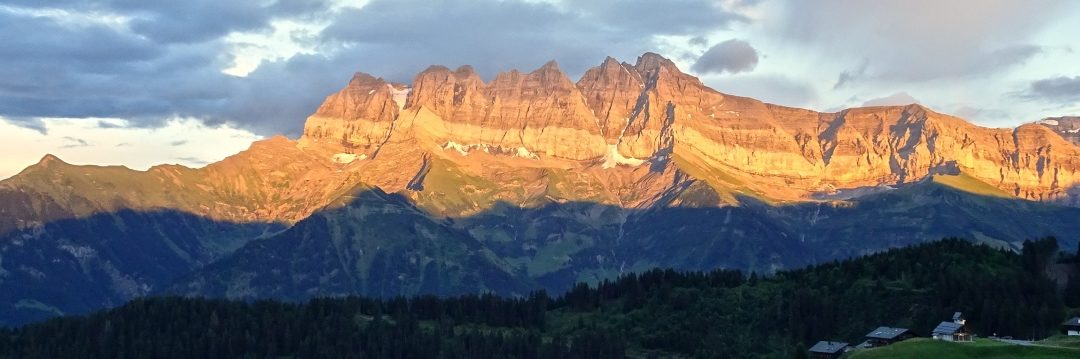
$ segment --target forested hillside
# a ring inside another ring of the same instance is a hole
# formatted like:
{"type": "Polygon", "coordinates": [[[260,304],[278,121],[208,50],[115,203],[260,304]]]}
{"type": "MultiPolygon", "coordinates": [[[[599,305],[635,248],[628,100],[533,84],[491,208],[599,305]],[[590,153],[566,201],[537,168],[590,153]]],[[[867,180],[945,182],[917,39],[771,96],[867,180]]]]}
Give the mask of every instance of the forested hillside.
{"type": "Polygon", "coordinates": [[[1048,336],[1067,313],[1060,294],[1044,273],[1058,250],[1053,238],[1027,243],[1021,254],[949,239],[860,258],[762,277],[725,270],[683,273],[669,270],[654,270],[591,286],[580,284],[558,298],[539,291],[526,298],[505,298],[489,295],[376,299],[354,297],[318,299],[301,304],[270,301],[249,302],[173,297],[138,299],[122,307],[82,317],[67,317],[0,332],[0,357],[73,357],[96,358],[145,357],[263,358],[268,357],[511,357],[534,358],[574,357],[589,358],[669,356],[673,354],[694,357],[788,357],[804,352],[807,345],[824,338],[853,342],[878,325],[905,326],[923,336],[954,311],[963,311],[975,333],[1021,336],[1048,336]]]}

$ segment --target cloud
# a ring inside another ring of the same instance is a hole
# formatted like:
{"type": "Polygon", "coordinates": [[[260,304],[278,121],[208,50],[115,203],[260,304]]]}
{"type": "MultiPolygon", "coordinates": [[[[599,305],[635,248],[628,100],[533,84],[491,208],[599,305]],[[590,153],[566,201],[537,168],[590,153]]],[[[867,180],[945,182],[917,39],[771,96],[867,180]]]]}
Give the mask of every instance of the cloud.
{"type": "Polygon", "coordinates": [[[34,0],[11,0],[8,5],[33,10],[52,10],[61,9],[65,12],[78,13],[105,14],[126,20],[125,24],[137,35],[158,43],[190,43],[214,40],[235,31],[251,31],[267,28],[272,20],[280,18],[302,18],[327,11],[331,2],[326,0],[281,0],[259,1],[242,0],[237,1],[201,0],[178,1],[80,0],[64,0],[43,2],[34,0]]]}
{"type": "Polygon", "coordinates": [[[299,134],[304,120],[327,95],[343,87],[353,72],[360,71],[392,81],[410,83],[415,75],[430,65],[441,64],[453,67],[469,63],[488,80],[498,72],[512,69],[531,70],[554,58],[569,76],[575,76],[598,64],[608,55],[629,60],[658,46],[652,37],[657,34],[693,35],[744,20],[707,0],[685,0],[667,10],[673,18],[685,15],[683,20],[670,22],[650,21],[639,23],[628,17],[615,16],[609,12],[658,11],[659,5],[644,1],[627,2],[620,9],[614,1],[587,2],[573,9],[543,2],[484,0],[473,1],[453,0],[426,1],[416,0],[374,0],[361,8],[346,8],[330,19],[331,25],[310,39],[321,51],[263,64],[242,80],[244,84],[233,93],[223,115],[260,134],[279,132],[299,134]]]}
{"type": "Polygon", "coordinates": [[[1076,10],[1078,4],[1067,1],[1045,1],[1034,7],[1027,3],[1004,0],[978,0],[948,1],[924,0],[873,2],[854,0],[836,0],[823,2],[788,2],[780,9],[785,13],[772,29],[778,38],[786,40],[788,45],[809,49],[822,56],[822,61],[834,61],[852,56],[865,57],[870,64],[868,76],[887,81],[910,82],[991,74],[1006,67],[1022,64],[1041,51],[1039,45],[1031,43],[1031,37],[1044,28],[1055,14],[1076,10]]]}
{"type": "Polygon", "coordinates": [[[1064,76],[1060,76],[1033,81],[1029,86],[1027,90],[1021,93],[1021,97],[1030,100],[1037,100],[1050,103],[1058,103],[1064,105],[1073,105],[1080,101],[1080,76],[1068,77],[1064,76]]]}
{"type": "Polygon", "coordinates": [[[325,45],[336,45],[350,48],[336,57],[353,58],[352,64],[363,71],[405,82],[434,61],[453,66],[469,63],[487,78],[507,69],[532,69],[551,59],[558,59],[560,66],[570,74],[580,74],[609,55],[619,58],[632,58],[657,47],[656,36],[665,35],[697,36],[703,32],[719,30],[746,19],[711,1],[699,0],[681,0],[673,2],[603,0],[574,3],[573,7],[543,2],[482,0],[472,1],[454,0],[375,0],[363,7],[340,12],[320,36],[325,45]]]}
{"type": "Polygon", "coordinates": [[[853,70],[846,70],[840,73],[833,87],[833,90],[836,90],[849,83],[857,80],[863,77],[866,72],[869,62],[865,59],[858,67],[853,70]]]}
{"type": "Polygon", "coordinates": [[[549,59],[557,59],[569,75],[580,74],[609,55],[628,59],[658,47],[658,36],[695,36],[749,20],[714,1],[684,0],[663,4],[642,0],[626,1],[600,0],[572,6],[563,3],[489,0],[470,1],[458,0],[373,0],[359,8],[335,8],[324,0],[234,1],[199,0],[182,2],[107,0],[88,1],[64,0],[49,2],[14,0],[0,7],[0,114],[10,122],[43,130],[39,118],[123,118],[128,126],[161,126],[172,118],[195,118],[209,124],[232,124],[265,135],[277,133],[299,135],[304,120],[327,95],[345,85],[353,71],[363,71],[398,82],[410,82],[415,74],[435,61],[450,65],[471,64],[489,79],[497,71],[536,68],[549,59]],[[233,65],[233,45],[224,39],[230,33],[267,31],[276,19],[329,23],[324,30],[312,34],[296,33],[291,37],[316,50],[265,62],[243,78],[221,73],[233,65]]]}
{"type": "Polygon", "coordinates": [[[183,156],[179,157],[172,158],[177,161],[184,162],[198,166],[204,166],[210,163],[210,161],[196,157],[188,156],[183,156]]]}
{"type": "Polygon", "coordinates": [[[706,77],[702,80],[719,91],[740,96],[748,96],[768,103],[781,104],[787,106],[808,106],[818,100],[818,93],[810,84],[787,76],[772,74],[749,74],[723,78],[713,77],[706,77]]]}
{"type": "Polygon", "coordinates": [[[136,125],[155,125],[169,117],[179,115],[211,117],[219,103],[226,100],[235,80],[219,72],[230,60],[219,55],[225,51],[221,43],[187,45],[161,45],[117,27],[99,23],[68,24],[51,17],[26,15],[0,9],[0,52],[0,115],[22,124],[31,124],[38,118],[125,118],[134,120],[136,125]]]}
{"type": "Polygon", "coordinates": [[[178,141],[173,141],[169,143],[171,147],[172,146],[180,146],[184,145],[188,143],[188,140],[176,140],[178,141]]]}
{"type": "Polygon", "coordinates": [[[866,107],[875,106],[895,106],[913,104],[919,103],[920,102],[906,92],[897,92],[887,96],[871,99],[864,102],[862,106],[866,107]]]}
{"type": "Polygon", "coordinates": [[[691,69],[698,73],[713,73],[717,74],[725,72],[731,73],[748,72],[753,70],[756,66],[759,59],[758,52],[747,42],[735,39],[731,39],[717,44],[708,49],[693,65],[691,69]]]}
{"type": "Polygon", "coordinates": [[[70,148],[88,147],[90,145],[87,141],[82,139],[69,136],[65,136],[62,138],[65,143],[66,144],[59,146],[66,149],[70,148]]]}
{"type": "Polygon", "coordinates": [[[986,123],[989,122],[999,121],[1003,119],[1008,119],[1009,113],[1005,111],[998,109],[977,108],[966,105],[961,105],[953,110],[952,113],[958,117],[973,121],[977,121],[986,123]]]}
{"type": "Polygon", "coordinates": [[[98,120],[96,125],[98,128],[107,129],[115,129],[122,128],[126,127],[124,122],[115,122],[102,120],[98,120]]]}
{"type": "MultiPolygon", "coordinates": [[[[11,124],[24,128],[33,130],[43,135],[48,134],[48,129],[45,123],[41,118],[37,117],[12,116],[2,117],[4,113],[0,112],[0,124],[5,123],[5,122],[11,124]]],[[[4,100],[0,99],[0,104],[2,104],[4,100]]]]}

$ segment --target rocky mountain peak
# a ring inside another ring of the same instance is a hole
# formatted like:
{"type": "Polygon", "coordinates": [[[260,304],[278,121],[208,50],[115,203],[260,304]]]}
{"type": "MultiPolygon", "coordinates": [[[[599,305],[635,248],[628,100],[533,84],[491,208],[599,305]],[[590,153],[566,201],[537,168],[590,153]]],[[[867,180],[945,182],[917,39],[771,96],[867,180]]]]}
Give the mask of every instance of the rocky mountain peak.
{"type": "Polygon", "coordinates": [[[475,70],[471,65],[460,65],[454,72],[455,76],[462,79],[476,76],[477,77],[479,76],[475,70]]]}
{"type": "Polygon", "coordinates": [[[363,72],[356,72],[348,83],[347,87],[366,88],[372,88],[380,86],[386,83],[384,80],[363,72]]]}
{"type": "Polygon", "coordinates": [[[641,74],[660,71],[666,71],[680,74],[682,73],[672,61],[658,54],[649,52],[637,57],[637,61],[635,67],[641,74]]]}
{"type": "Polygon", "coordinates": [[[45,167],[53,165],[63,165],[68,164],[56,156],[52,154],[46,154],[35,164],[38,166],[45,167]]]}
{"type": "Polygon", "coordinates": [[[558,64],[555,60],[550,60],[543,65],[539,68],[533,71],[532,74],[538,74],[543,76],[560,77],[566,77],[562,71],[558,64]]]}

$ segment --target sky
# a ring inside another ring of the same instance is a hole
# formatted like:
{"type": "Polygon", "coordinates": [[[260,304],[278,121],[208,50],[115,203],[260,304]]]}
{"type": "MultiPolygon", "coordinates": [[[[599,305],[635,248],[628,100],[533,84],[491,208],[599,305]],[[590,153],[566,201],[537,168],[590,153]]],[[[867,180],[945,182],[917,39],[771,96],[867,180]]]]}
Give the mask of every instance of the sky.
{"type": "Polygon", "coordinates": [[[1080,1],[928,0],[880,1],[842,0],[805,1],[789,0],[262,0],[256,1],[6,0],[0,3],[0,179],[12,176],[49,153],[75,164],[123,165],[140,170],[165,162],[201,167],[247,148],[252,141],[277,134],[298,138],[305,119],[327,95],[343,87],[357,70],[404,84],[429,65],[473,65],[487,80],[508,69],[531,70],[554,58],[573,80],[608,56],[631,63],[647,50],[663,55],[716,90],[783,105],[827,111],[859,106],[919,103],[988,127],[1012,127],[1049,116],[1080,115],[1080,1]]]}

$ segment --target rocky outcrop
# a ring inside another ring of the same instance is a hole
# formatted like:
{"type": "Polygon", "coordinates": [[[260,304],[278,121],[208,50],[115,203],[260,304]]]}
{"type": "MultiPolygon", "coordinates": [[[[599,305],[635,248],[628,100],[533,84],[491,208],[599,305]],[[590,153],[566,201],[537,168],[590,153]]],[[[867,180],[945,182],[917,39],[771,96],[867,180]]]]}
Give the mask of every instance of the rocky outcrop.
{"type": "Polygon", "coordinates": [[[453,72],[444,67],[431,67],[417,76],[407,106],[414,110],[424,109],[436,115],[416,124],[442,146],[457,149],[476,147],[494,148],[503,152],[526,155],[541,154],[549,157],[573,160],[587,160],[603,156],[605,149],[603,137],[581,94],[553,61],[534,71],[526,74],[515,71],[500,73],[490,84],[485,84],[470,67],[463,67],[453,72]]]}
{"type": "Polygon", "coordinates": [[[344,89],[335,94],[328,96],[324,102],[306,122],[301,144],[306,145],[316,142],[340,143],[346,153],[367,157],[373,156],[390,135],[399,112],[404,106],[404,97],[409,91],[404,85],[391,83],[364,73],[357,73],[344,89]]]}
{"type": "Polygon", "coordinates": [[[1080,116],[1064,116],[1062,117],[1056,117],[1046,118],[1035,123],[1049,128],[1073,144],[1080,145],[1080,116]]]}

